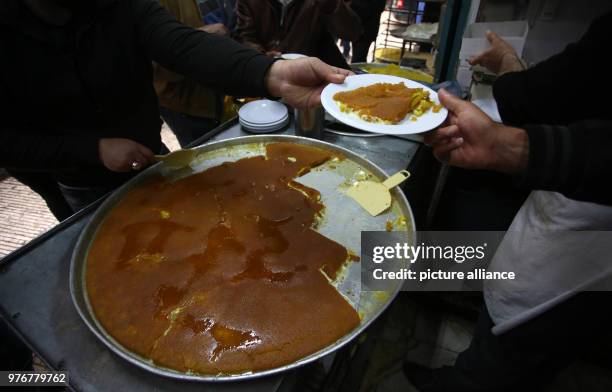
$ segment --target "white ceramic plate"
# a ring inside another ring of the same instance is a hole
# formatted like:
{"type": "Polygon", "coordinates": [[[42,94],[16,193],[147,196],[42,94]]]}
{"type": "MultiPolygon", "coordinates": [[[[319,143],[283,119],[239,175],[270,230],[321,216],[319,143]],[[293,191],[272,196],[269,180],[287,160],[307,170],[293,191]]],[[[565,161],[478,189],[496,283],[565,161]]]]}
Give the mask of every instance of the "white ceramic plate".
{"type": "Polygon", "coordinates": [[[356,114],[342,113],[339,106],[332,98],[337,92],[353,90],[357,88],[371,85],[377,83],[396,83],[403,82],[408,88],[422,88],[430,93],[431,100],[439,105],[439,100],[436,92],[429,88],[419,83],[403,78],[394,76],[377,74],[361,74],[347,77],[344,84],[330,84],[322,91],[321,98],[322,104],[326,111],[339,121],[345,124],[361,130],[377,133],[397,135],[422,133],[434,129],[444,122],[447,116],[447,110],[443,107],[437,114],[430,110],[419,117],[414,121],[410,120],[411,115],[409,113],[400,123],[393,125],[378,123],[372,123],[361,119],[356,114]]]}
{"type": "Polygon", "coordinates": [[[287,120],[289,116],[285,116],[285,117],[278,121],[277,121],[270,123],[265,124],[259,123],[252,123],[245,120],[241,118],[239,118],[240,123],[241,123],[248,126],[259,127],[265,127],[277,125],[287,120]]]}
{"type": "Polygon", "coordinates": [[[241,107],[238,113],[240,118],[245,121],[252,124],[263,124],[265,125],[278,122],[284,119],[289,114],[286,106],[279,102],[264,99],[250,102],[241,107]]]}
{"type": "Polygon", "coordinates": [[[285,60],[291,60],[295,59],[304,58],[308,56],[302,54],[296,53],[284,53],[279,57],[285,60]]]}
{"type": "Polygon", "coordinates": [[[282,122],[278,124],[270,126],[260,127],[256,127],[250,126],[241,122],[240,123],[244,130],[248,132],[255,133],[267,133],[274,132],[283,128],[289,123],[289,119],[287,118],[282,122]]]}

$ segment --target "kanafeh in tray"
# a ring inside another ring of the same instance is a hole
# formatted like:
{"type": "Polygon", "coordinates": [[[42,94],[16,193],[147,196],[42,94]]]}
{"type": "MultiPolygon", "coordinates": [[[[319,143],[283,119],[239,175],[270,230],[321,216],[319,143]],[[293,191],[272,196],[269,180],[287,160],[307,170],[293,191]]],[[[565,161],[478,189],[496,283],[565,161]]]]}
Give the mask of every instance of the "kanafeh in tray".
{"type": "Polygon", "coordinates": [[[90,302],[97,318],[106,331],[123,346],[163,367],[196,374],[234,374],[273,368],[293,362],[329,345],[359,325],[360,319],[355,310],[330,282],[344,265],[352,259],[347,249],[315,231],[317,220],[324,208],[319,192],[292,180],[333,157],[332,153],[321,149],[288,143],[274,143],[266,146],[266,156],[256,156],[222,164],[174,182],[158,177],[131,191],[109,214],[98,231],[88,254],[86,281],[90,302]]]}

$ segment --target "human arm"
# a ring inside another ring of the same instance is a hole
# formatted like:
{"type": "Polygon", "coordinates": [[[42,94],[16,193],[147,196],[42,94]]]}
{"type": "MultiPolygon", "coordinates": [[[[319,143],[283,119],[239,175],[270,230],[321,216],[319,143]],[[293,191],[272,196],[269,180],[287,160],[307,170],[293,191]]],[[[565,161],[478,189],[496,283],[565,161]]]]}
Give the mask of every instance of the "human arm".
{"type": "Polygon", "coordinates": [[[426,142],[431,145],[437,158],[454,166],[471,169],[484,169],[493,170],[514,175],[519,185],[531,189],[555,191],[573,199],[612,205],[612,189],[607,182],[612,173],[612,155],[608,153],[612,142],[612,120],[590,120],[577,122],[567,126],[559,125],[526,125],[520,128],[503,125],[494,122],[474,105],[452,96],[443,90],[439,93],[442,103],[448,108],[450,113],[448,125],[427,135],[426,142]]]}
{"type": "Polygon", "coordinates": [[[127,139],[120,139],[98,138],[80,135],[57,135],[36,131],[19,131],[3,124],[0,133],[0,167],[15,168],[36,171],[51,171],[86,166],[98,166],[103,165],[111,171],[124,172],[145,167],[152,162],[153,154],[148,148],[134,141],[127,139]],[[131,166],[136,162],[136,167],[131,166]]]}
{"type": "Polygon", "coordinates": [[[7,86],[0,79],[0,118],[5,119],[0,125],[0,167],[13,168],[36,171],[54,171],[86,166],[104,166],[113,171],[128,171],[132,169],[131,164],[136,160],[144,167],[149,162],[153,154],[145,147],[140,144],[128,139],[105,139],[90,135],[86,132],[78,133],[58,132],[52,129],[36,128],[27,121],[16,123],[11,120],[16,117],[11,114],[12,95],[7,86]]]}
{"type": "MultiPolygon", "coordinates": [[[[186,78],[182,75],[165,68],[154,62],[153,64],[154,70],[154,81],[157,86],[159,84],[164,85],[169,82],[178,82],[186,78]]],[[[199,30],[212,34],[218,34],[224,36],[229,36],[230,34],[229,30],[221,23],[215,23],[213,24],[206,25],[196,28],[199,30]]]]}
{"type": "Polygon", "coordinates": [[[605,61],[605,52],[601,48],[607,47],[609,38],[612,34],[612,13],[608,13],[593,22],[585,35],[577,42],[570,45],[562,52],[525,71],[508,73],[500,77],[494,85],[493,91],[503,123],[511,124],[524,124],[531,123],[561,125],[568,125],[586,118],[597,118],[609,112],[607,100],[595,98],[603,91],[608,91],[612,86],[612,79],[600,77],[607,73],[607,61],[605,61]]]}
{"type": "Polygon", "coordinates": [[[349,72],[332,67],[314,58],[291,60],[283,60],[281,64],[255,51],[226,38],[192,29],[179,23],[153,0],[132,0],[134,5],[139,5],[135,10],[140,17],[140,39],[152,58],[167,68],[192,78],[205,85],[233,95],[252,96],[272,96],[285,99],[287,103],[295,107],[318,104],[322,88],[328,83],[342,83],[349,72]]]}
{"type": "Polygon", "coordinates": [[[175,72],[189,77],[211,88],[236,96],[266,96],[267,92],[264,83],[264,78],[273,61],[266,57],[228,38],[194,29],[180,23],[154,0],[132,0],[132,10],[138,36],[147,56],[161,65],[175,72]]]}
{"type": "Polygon", "coordinates": [[[488,49],[478,55],[472,56],[469,60],[470,65],[480,65],[499,75],[502,75],[511,72],[518,72],[524,70],[523,64],[522,63],[513,47],[501,38],[495,33],[491,31],[486,31],[486,37],[490,45],[488,49]]]}
{"type": "Polygon", "coordinates": [[[320,104],[320,95],[324,87],[329,83],[343,83],[346,77],[353,72],[340,68],[332,67],[318,59],[310,57],[291,60],[283,60],[275,62],[272,66],[266,78],[266,84],[271,95],[284,98],[286,102],[293,106],[299,108],[312,107],[320,104]]]}

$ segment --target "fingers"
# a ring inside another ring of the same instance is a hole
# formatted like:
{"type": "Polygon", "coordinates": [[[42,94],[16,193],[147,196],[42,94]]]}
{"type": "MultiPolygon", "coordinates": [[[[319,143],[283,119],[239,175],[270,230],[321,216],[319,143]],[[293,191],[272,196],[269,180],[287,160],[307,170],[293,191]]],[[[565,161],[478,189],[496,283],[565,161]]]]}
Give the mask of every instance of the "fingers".
{"type": "Polygon", "coordinates": [[[332,67],[335,73],[340,74],[345,76],[349,76],[354,75],[354,74],[355,73],[350,70],[342,68],[334,67],[332,67]]]}
{"type": "Polygon", "coordinates": [[[438,90],[438,96],[442,105],[452,112],[456,114],[461,112],[466,107],[467,103],[459,98],[451,94],[443,89],[438,90]]]}
{"type": "Polygon", "coordinates": [[[451,160],[453,150],[454,150],[462,146],[465,140],[461,137],[457,137],[455,138],[449,139],[445,142],[437,145],[433,150],[433,154],[439,161],[452,163],[451,160]]]}
{"type": "Polygon", "coordinates": [[[138,143],[133,143],[133,149],[129,155],[129,157],[124,165],[125,171],[136,170],[141,170],[148,166],[154,162],[153,153],[149,148],[138,143]]]}
{"type": "Polygon", "coordinates": [[[492,46],[502,40],[495,32],[488,30],[486,33],[486,37],[489,42],[492,46]]]}
{"type": "Polygon", "coordinates": [[[317,58],[309,58],[310,63],[317,76],[326,82],[338,84],[344,83],[344,82],[350,71],[346,70],[340,70],[340,68],[330,66],[317,58]]]}
{"type": "Polygon", "coordinates": [[[315,89],[314,89],[310,96],[308,100],[308,107],[312,108],[321,104],[321,93],[324,87],[322,86],[321,86],[315,89]]]}
{"type": "Polygon", "coordinates": [[[460,131],[458,125],[452,125],[447,127],[441,128],[433,132],[428,133],[424,137],[425,144],[429,146],[435,147],[436,145],[446,141],[452,138],[460,137],[460,131]]]}
{"type": "Polygon", "coordinates": [[[149,164],[153,162],[154,162],[154,153],[147,147],[143,145],[139,144],[138,145],[138,150],[144,160],[144,163],[149,164]]]}
{"type": "Polygon", "coordinates": [[[471,56],[468,60],[469,64],[473,66],[478,65],[483,65],[484,58],[489,54],[490,50],[490,49],[487,50],[477,55],[471,56]]]}

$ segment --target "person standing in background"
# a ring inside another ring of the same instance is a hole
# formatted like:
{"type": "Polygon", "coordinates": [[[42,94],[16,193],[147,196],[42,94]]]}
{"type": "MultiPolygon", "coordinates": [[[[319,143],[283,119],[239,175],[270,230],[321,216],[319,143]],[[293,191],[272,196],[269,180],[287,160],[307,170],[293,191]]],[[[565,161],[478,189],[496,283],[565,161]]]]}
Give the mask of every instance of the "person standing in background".
{"type": "Polygon", "coordinates": [[[236,0],[197,0],[205,24],[211,24],[222,23],[232,33],[234,32],[236,24],[236,0]]]}
{"type": "Polygon", "coordinates": [[[352,43],[353,53],[351,63],[363,62],[367,62],[367,57],[371,44],[377,39],[381,15],[386,5],[387,0],[353,0],[351,3],[351,8],[360,18],[363,28],[363,33],[356,39],[352,43]]]}
{"type": "Polygon", "coordinates": [[[608,69],[603,50],[612,32],[612,10],[595,20],[580,40],[567,46],[565,50],[526,70],[511,45],[492,32],[486,33],[491,48],[470,59],[470,64],[483,66],[500,76],[493,85],[493,92],[503,123],[496,123],[476,106],[440,90],[440,102],[450,111],[446,125],[423,136],[426,144],[431,146],[436,157],[450,165],[470,170],[489,170],[509,174],[515,183],[531,192],[515,216],[488,269],[492,271],[514,271],[517,279],[485,281],[483,287],[485,307],[481,313],[470,347],[458,355],[455,365],[430,370],[406,361],[404,371],[411,382],[422,392],[547,391],[556,374],[590,349],[610,338],[612,271],[610,260],[612,223],[612,190],[607,181],[611,173],[612,117],[607,100],[587,99],[568,99],[568,90],[574,96],[592,97],[612,86],[611,80],[599,77],[608,69]],[[581,68],[589,69],[579,88],[568,89],[567,75],[581,68]]]}
{"type": "Polygon", "coordinates": [[[237,0],[237,25],[235,35],[237,40],[254,49],[271,57],[278,56],[283,53],[298,53],[319,58],[330,65],[342,68],[349,69],[349,66],[335,43],[336,38],[353,40],[360,36],[362,29],[359,18],[351,9],[348,3],[343,0],[237,0]]]}
{"type": "MultiPolygon", "coordinates": [[[[154,64],[154,86],[159,99],[161,116],[177,137],[180,146],[184,148],[198,138],[219,125],[223,107],[223,96],[193,80],[154,64]]],[[[160,0],[160,4],[165,8],[180,22],[188,26],[210,33],[229,36],[229,30],[221,23],[204,25],[203,19],[197,0],[160,0]]]]}

